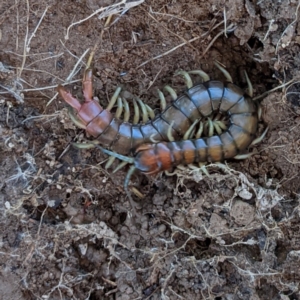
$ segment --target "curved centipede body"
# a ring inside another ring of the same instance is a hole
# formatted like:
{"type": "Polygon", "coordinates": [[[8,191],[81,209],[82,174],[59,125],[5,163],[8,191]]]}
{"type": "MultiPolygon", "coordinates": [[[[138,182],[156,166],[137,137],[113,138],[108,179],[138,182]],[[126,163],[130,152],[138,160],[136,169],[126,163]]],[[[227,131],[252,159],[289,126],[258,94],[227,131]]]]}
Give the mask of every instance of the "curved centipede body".
{"type": "MultiPolygon", "coordinates": [[[[131,164],[124,183],[124,187],[130,200],[132,199],[128,189],[129,181],[134,171],[138,170],[143,173],[150,175],[165,171],[182,164],[189,165],[194,163],[217,162],[232,158],[244,158],[249,156],[238,155],[248,147],[261,141],[269,128],[259,138],[254,139],[260,117],[260,110],[256,103],[238,87],[232,83],[231,77],[227,71],[217,63],[215,63],[229,81],[225,83],[209,79],[207,74],[200,70],[189,72],[200,75],[204,80],[202,84],[193,85],[189,73],[182,71],[177,73],[184,76],[188,89],[178,97],[175,91],[170,87],[165,89],[170,92],[173,102],[164,108],[161,113],[155,116],[153,112],[152,120],[140,124],[128,122],[129,111],[123,121],[119,117],[118,110],[115,115],[110,112],[118,97],[118,108],[122,105],[122,100],[118,96],[121,89],[117,89],[107,108],[103,109],[98,102],[92,99],[92,73],[90,69],[86,71],[83,80],[83,91],[85,100],[82,104],[61,86],[58,87],[59,95],[77,111],[77,115],[72,117],[74,122],[98,140],[89,143],[88,147],[98,147],[102,152],[111,156],[112,160],[117,158],[123,161],[114,172],[126,164],[131,164]],[[213,126],[209,123],[208,137],[201,137],[203,130],[202,119],[209,118],[215,114],[228,116],[228,126],[215,125],[216,135],[213,135],[213,126]],[[195,135],[195,124],[200,123],[199,129],[195,135]],[[124,156],[133,153],[133,157],[124,156]],[[102,146],[110,148],[110,150],[100,147],[102,146]]],[[[251,83],[246,73],[245,73],[251,98],[253,92],[251,83]]],[[[146,106],[142,103],[141,108],[146,110],[146,106]]],[[[164,96],[160,95],[161,100],[164,100],[164,96]]],[[[106,168],[110,165],[108,161],[106,168]]]]}
{"type": "MultiPolygon", "coordinates": [[[[150,143],[170,140],[170,132],[174,140],[182,138],[192,125],[195,120],[200,120],[216,112],[229,115],[230,127],[223,134],[188,142],[163,143],[155,145],[155,159],[159,159],[163,146],[171,149],[169,160],[171,164],[184,163],[192,161],[219,161],[233,157],[248,147],[256,133],[258,120],[256,104],[249,97],[245,97],[243,91],[234,84],[211,80],[190,87],[183,94],[178,97],[162,111],[151,120],[143,124],[134,124],[123,121],[110,112],[110,109],[103,109],[98,102],[92,99],[92,72],[89,68],[85,73],[83,80],[83,91],[85,100],[82,104],[61,86],[57,87],[61,97],[77,111],[75,121],[78,126],[85,129],[87,133],[95,138],[100,145],[120,154],[127,155],[136,152],[141,152],[139,146],[150,143]],[[172,153],[181,146],[195,153],[186,155],[186,159],[172,158],[172,153]],[[194,151],[191,142],[198,151],[194,151]]],[[[168,152],[165,148],[163,156],[168,152]]]]}

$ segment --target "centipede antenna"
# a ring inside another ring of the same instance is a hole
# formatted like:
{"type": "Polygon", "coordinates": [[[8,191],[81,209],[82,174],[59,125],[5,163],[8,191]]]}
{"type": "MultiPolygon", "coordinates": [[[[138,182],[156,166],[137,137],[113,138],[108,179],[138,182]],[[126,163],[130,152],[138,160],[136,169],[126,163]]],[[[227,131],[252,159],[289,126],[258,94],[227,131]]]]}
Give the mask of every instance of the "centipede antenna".
{"type": "Polygon", "coordinates": [[[199,120],[195,120],[193,123],[186,132],[183,137],[183,140],[186,140],[190,138],[191,137],[195,127],[199,120]]]}
{"type": "Polygon", "coordinates": [[[167,132],[167,137],[170,142],[176,141],[175,140],[175,139],[172,134],[173,124],[174,126],[174,119],[169,126],[167,132]]]}
{"type": "Polygon", "coordinates": [[[142,111],[142,122],[145,123],[149,120],[146,106],[145,105],[140,98],[136,97],[136,99],[139,104],[142,111]]]}
{"type": "Polygon", "coordinates": [[[129,162],[127,163],[134,164],[134,158],[132,157],[128,157],[117,153],[109,150],[105,149],[98,145],[95,145],[95,147],[102,151],[104,153],[110,156],[112,156],[119,159],[119,160],[129,162]]]}
{"type": "Polygon", "coordinates": [[[251,144],[249,145],[251,146],[256,145],[256,144],[261,142],[263,140],[267,133],[269,129],[269,127],[267,127],[261,136],[253,140],[251,144]]]}
{"type": "Polygon", "coordinates": [[[194,74],[198,75],[202,78],[204,82],[209,81],[210,79],[209,75],[205,72],[201,70],[194,70],[187,72],[190,74],[194,74]]]}
{"type": "Polygon", "coordinates": [[[168,92],[170,95],[173,101],[175,101],[177,98],[177,94],[175,90],[171,87],[168,85],[167,84],[164,88],[164,90],[168,92]]]}
{"type": "Polygon", "coordinates": [[[203,130],[203,122],[200,121],[200,123],[198,131],[196,133],[195,138],[198,139],[202,136],[203,130]]]}
{"type": "Polygon", "coordinates": [[[134,113],[133,124],[138,124],[140,117],[140,113],[139,108],[135,99],[133,99],[134,113]]]}
{"type": "Polygon", "coordinates": [[[182,70],[177,72],[176,71],[175,76],[182,75],[180,76],[184,76],[183,77],[188,89],[190,89],[193,85],[192,79],[191,78],[188,72],[182,70]]]}
{"type": "Polygon", "coordinates": [[[160,100],[160,104],[161,110],[165,110],[166,108],[166,100],[164,95],[161,90],[157,89],[160,100]]]}
{"type": "Polygon", "coordinates": [[[104,168],[107,169],[109,169],[114,162],[116,158],[117,157],[111,156],[110,156],[107,162],[108,163],[106,163],[104,168]]]}
{"type": "Polygon", "coordinates": [[[79,127],[79,128],[86,129],[86,125],[79,119],[77,117],[74,112],[73,108],[69,107],[68,108],[68,114],[71,120],[73,121],[75,125],[79,127]]]}
{"type": "Polygon", "coordinates": [[[124,115],[124,122],[128,122],[130,117],[130,111],[128,103],[126,99],[124,98],[122,98],[122,100],[125,112],[124,115]]]}
{"type": "Polygon", "coordinates": [[[122,100],[119,96],[118,98],[117,101],[117,112],[116,110],[115,116],[116,118],[120,118],[122,114],[123,110],[123,105],[122,100]]]}
{"type": "Polygon", "coordinates": [[[117,171],[121,169],[129,163],[125,161],[122,162],[114,169],[112,173],[116,173],[117,171]]]}
{"type": "Polygon", "coordinates": [[[225,77],[229,82],[233,83],[232,77],[231,76],[228,71],[217,62],[215,61],[214,63],[217,68],[222,72],[225,77]]]}
{"type": "Polygon", "coordinates": [[[244,71],[245,77],[247,82],[248,88],[248,93],[251,98],[253,97],[253,87],[251,82],[246,71],[244,71]]]}
{"type": "Polygon", "coordinates": [[[106,110],[109,111],[112,109],[116,102],[120,93],[122,88],[121,87],[117,87],[117,88],[114,93],[109,102],[108,106],[107,106],[106,110]]]}
{"type": "Polygon", "coordinates": [[[149,117],[153,120],[155,118],[155,114],[152,108],[146,104],[145,104],[149,117]]]}

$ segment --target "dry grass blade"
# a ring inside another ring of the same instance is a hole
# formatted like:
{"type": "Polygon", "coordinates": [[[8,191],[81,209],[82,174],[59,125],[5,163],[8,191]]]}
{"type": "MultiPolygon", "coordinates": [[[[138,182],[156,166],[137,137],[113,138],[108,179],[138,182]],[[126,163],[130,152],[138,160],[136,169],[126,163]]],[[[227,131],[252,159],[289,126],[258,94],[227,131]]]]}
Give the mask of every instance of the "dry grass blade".
{"type": "Polygon", "coordinates": [[[66,32],[65,39],[69,39],[69,33],[71,28],[86,21],[96,15],[101,14],[97,17],[100,19],[106,18],[106,17],[120,13],[125,10],[127,10],[135,6],[142,4],[145,0],[140,0],[129,2],[131,3],[125,3],[127,2],[126,0],[122,0],[121,2],[111,5],[107,7],[103,7],[97,10],[87,17],[71,24],[67,29],[67,34],[66,32]]]}
{"type": "MultiPolygon", "coordinates": [[[[294,35],[294,31],[295,31],[294,25],[298,20],[298,13],[300,5],[300,2],[298,2],[298,3],[295,14],[295,19],[286,27],[278,41],[276,46],[275,53],[276,54],[278,53],[278,49],[280,45],[279,43],[281,42],[285,34],[286,35],[290,35],[291,38],[294,35]]],[[[283,48],[287,47],[291,40],[292,39],[290,38],[287,44],[282,43],[281,46],[283,48]]]]}
{"type": "Polygon", "coordinates": [[[284,88],[288,86],[290,86],[287,89],[293,84],[294,84],[294,79],[293,79],[289,81],[288,82],[278,86],[270,90],[265,92],[262,94],[258,96],[253,98],[253,101],[255,101],[259,99],[263,98],[269,94],[276,91],[277,90],[282,89],[280,88],[284,88]]]}
{"type": "Polygon", "coordinates": [[[24,67],[26,62],[27,53],[31,52],[30,51],[30,45],[31,41],[35,35],[46,14],[49,7],[49,6],[46,7],[37,25],[29,38],[27,40],[29,30],[28,26],[29,22],[29,11],[30,9],[28,0],[26,1],[27,5],[27,19],[26,34],[24,46],[23,55],[23,59],[21,67],[18,71],[18,78],[20,78],[24,67]]]}
{"type": "MultiPolygon", "coordinates": [[[[189,44],[207,35],[210,32],[206,32],[201,35],[197,37],[191,39],[182,43],[163,53],[144,62],[137,67],[139,68],[147,64],[152,61],[156,60],[165,56],[171,53],[181,47],[187,44],[189,44]]],[[[220,26],[220,25],[224,23],[224,21],[222,21],[212,28],[212,30],[213,30],[220,26]]],[[[212,43],[211,43],[207,49],[206,48],[205,53],[211,47],[212,43]]],[[[223,31],[216,36],[218,37],[225,32],[224,31],[224,29],[223,31]]],[[[212,40],[215,41],[215,40],[216,39],[212,40]]]]}
{"type": "Polygon", "coordinates": [[[1,84],[0,83],[0,87],[5,90],[13,96],[18,102],[23,103],[24,101],[23,96],[20,92],[13,88],[8,87],[1,84]]]}

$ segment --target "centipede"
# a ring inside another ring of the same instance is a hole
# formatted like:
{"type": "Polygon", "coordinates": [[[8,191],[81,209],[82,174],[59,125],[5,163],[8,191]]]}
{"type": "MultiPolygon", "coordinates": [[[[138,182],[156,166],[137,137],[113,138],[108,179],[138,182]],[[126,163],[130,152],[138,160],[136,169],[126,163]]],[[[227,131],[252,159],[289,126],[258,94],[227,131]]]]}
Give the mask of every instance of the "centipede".
{"type": "Polygon", "coordinates": [[[243,151],[249,147],[261,141],[266,133],[267,129],[260,138],[255,138],[261,113],[259,106],[253,99],[253,90],[252,85],[246,73],[245,74],[248,85],[248,96],[243,90],[233,83],[231,76],[220,64],[214,63],[226,77],[226,82],[211,80],[207,74],[201,70],[187,72],[181,71],[176,73],[183,76],[187,86],[186,90],[178,96],[174,89],[169,86],[164,87],[172,96],[172,102],[167,105],[163,92],[159,91],[162,110],[159,114],[154,114],[153,110],[139,99],[133,101],[135,113],[133,123],[129,122],[129,113],[128,102],[120,97],[121,88],[117,88],[108,105],[105,109],[97,101],[93,100],[92,69],[86,69],[82,82],[84,100],[83,104],[62,86],[58,86],[59,95],[76,111],[70,113],[70,117],[78,127],[85,129],[88,135],[96,139],[86,144],[76,146],[80,148],[95,147],[112,157],[112,161],[117,158],[123,161],[122,166],[128,163],[131,165],[125,180],[124,186],[127,192],[130,178],[134,171],[137,170],[147,175],[151,175],[168,170],[179,165],[189,165],[195,163],[218,162],[234,158],[244,158],[243,151]],[[200,75],[203,83],[193,84],[190,74],[200,75]],[[217,118],[212,120],[213,115],[224,116],[228,118],[227,126],[217,118]],[[203,131],[203,119],[208,125],[207,136],[202,137],[203,131]],[[116,113],[110,112],[116,103],[118,108],[116,113]],[[139,123],[140,116],[138,103],[142,112],[142,122],[139,123]],[[123,108],[125,108],[124,120],[120,118],[123,108]],[[200,124],[198,130],[195,131],[196,124],[200,124]]]}

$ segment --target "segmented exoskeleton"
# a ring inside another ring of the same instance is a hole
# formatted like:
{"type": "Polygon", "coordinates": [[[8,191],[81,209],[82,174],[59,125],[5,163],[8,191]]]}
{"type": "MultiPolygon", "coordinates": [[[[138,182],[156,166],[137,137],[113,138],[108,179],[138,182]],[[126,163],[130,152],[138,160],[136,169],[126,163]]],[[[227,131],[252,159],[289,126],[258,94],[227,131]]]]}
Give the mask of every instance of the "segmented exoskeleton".
{"type": "MultiPolygon", "coordinates": [[[[107,108],[103,109],[98,102],[92,99],[92,71],[88,68],[83,79],[83,91],[85,100],[82,104],[61,86],[58,87],[59,95],[77,111],[77,116],[72,116],[76,124],[98,140],[87,145],[99,147],[104,152],[112,156],[133,164],[125,182],[126,190],[131,173],[136,169],[146,174],[154,174],[171,168],[177,165],[204,162],[216,162],[235,157],[252,143],[256,134],[259,117],[257,105],[238,87],[232,83],[231,77],[221,66],[217,64],[230,82],[226,83],[210,80],[207,74],[202,71],[194,71],[189,73],[199,74],[205,81],[194,86],[188,73],[182,71],[178,73],[185,77],[188,88],[178,97],[173,89],[167,86],[167,90],[172,94],[173,102],[164,108],[162,112],[155,116],[151,113],[153,119],[141,124],[133,124],[128,122],[129,116],[124,117],[125,121],[119,119],[120,114],[114,115],[110,112],[118,98],[119,107],[123,105],[119,97],[120,89],[117,89],[107,108]],[[201,138],[202,128],[195,134],[195,125],[198,120],[209,117],[215,113],[229,116],[229,126],[223,126],[221,122],[211,123],[208,137],[201,138]],[[218,134],[213,135],[214,126],[218,134]],[[133,157],[123,156],[133,153],[133,157]],[[107,150],[97,144],[111,149],[107,150]],[[190,139],[191,135],[195,139],[190,139]],[[180,137],[182,141],[177,141],[180,137]]],[[[252,86],[247,76],[250,97],[252,95],[252,86]]],[[[164,103],[164,98],[161,92],[160,97],[164,103]]],[[[148,109],[148,107],[141,105],[142,109],[148,109]]]]}

